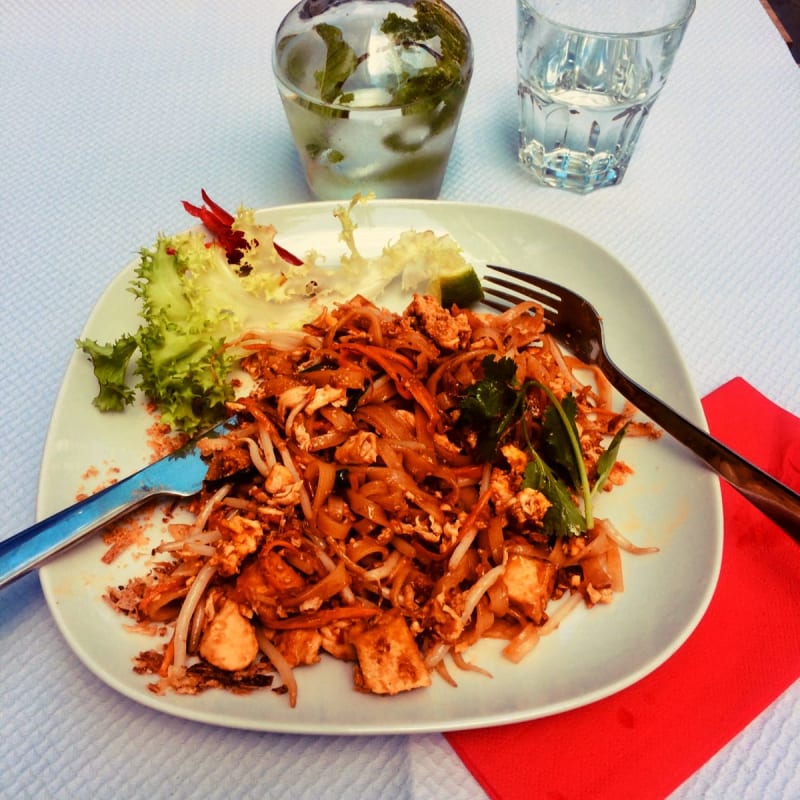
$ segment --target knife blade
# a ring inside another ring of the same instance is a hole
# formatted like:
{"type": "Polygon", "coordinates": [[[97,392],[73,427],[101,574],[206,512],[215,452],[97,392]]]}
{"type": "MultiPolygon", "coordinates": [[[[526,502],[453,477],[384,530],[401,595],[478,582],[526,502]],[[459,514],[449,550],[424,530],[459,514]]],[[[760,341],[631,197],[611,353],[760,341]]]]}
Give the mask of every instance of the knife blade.
{"type": "Polygon", "coordinates": [[[181,448],[93,495],[46,518],[0,542],[0,589],[81,540],[97,529],[114,521],[134,510],[148,500],[160,495],[187,497],[199,492],[207,475],[208,464],[201,454],[198,444],[202,439],[224,436],[237,426],[238,418],[234,416],[195,437],[181,448]]]}

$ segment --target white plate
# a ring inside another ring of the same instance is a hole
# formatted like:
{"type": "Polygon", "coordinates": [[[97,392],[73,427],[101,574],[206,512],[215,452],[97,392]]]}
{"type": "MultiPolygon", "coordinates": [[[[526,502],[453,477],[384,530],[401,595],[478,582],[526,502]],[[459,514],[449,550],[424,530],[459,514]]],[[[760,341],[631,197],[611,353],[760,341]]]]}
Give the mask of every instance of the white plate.
{"type": "MultiPolygon", "coordinates": [[[[722,550],[722,516],[718,480],[666,435],[657,442],[626,440],[620,456],[636,469],[626,486],[603,497],[598,510],[638,544],[659,546],[658,555],[624,556],[626,590],[608,606],[577,610],[518,666],[501,658],[497,642],[481,642],[468,656],[495,677],[453,670],[460,685],[455,689],[436,677],[431,688],[387,699],[354,692],[350,665],[325,658],[320,665],[297,670],[299,697],[297,708],[290,709],[285,697],[266,690],[243,697],[215,690],[196,697],[154,695],[145,687],[150,679],[132,673],[131,658],[154,641],[125,630],[126,621],[100,600],[104,589],[146,569],[148,546],[108,566],[99,560],[105,548],[97,536],[41,569],[42,584],[50,609],[66,640],[90,670],[115,689],[144,705],[181,717],[237,728],[281,732],[325,734],[408,733],[481,727],[547,716],[590,703],[636,682],[663,663],[686,640],[705,612],[717,580],[722,550]]],[[[489,262],[521,267],[563,283],[589,297],[604,317],[610,351],[620,366],[699,425],[706,427],[701,406],[669,333],[651,301],[630,273],[607,252],[573,231],[525,213],[491,207],[429,201],[375,201],[359,209],[357,240],[364,254],[378,253],[385,243],[408,228],[451,233],[476,267],[489,262]]],[[[76,353],[69,364],[52,420],[43,457],[37,513],[40,519],[72,503],[79,488],[92,489],[85,471],[95,465],[103,478],[115,466],[125,475],[148,462],[145,430],[152,421],[140,406],[119,415],[97,413],[90,403],[96,388],[87,358],[76,353]]],[[[276,224],[281,244],[299,254],[313,247],[335,262],[343,251],[331,203],[290,206],[259,212],[259,219],[276,224]]],[[[135,300],[126,290],[134,267],[128,266],[106,290],[87,323],[83,335],[106,342],[137,326],[135,300]]],[[[402,303],[400,296],[385,299],[387,305],[402,303]]]]}

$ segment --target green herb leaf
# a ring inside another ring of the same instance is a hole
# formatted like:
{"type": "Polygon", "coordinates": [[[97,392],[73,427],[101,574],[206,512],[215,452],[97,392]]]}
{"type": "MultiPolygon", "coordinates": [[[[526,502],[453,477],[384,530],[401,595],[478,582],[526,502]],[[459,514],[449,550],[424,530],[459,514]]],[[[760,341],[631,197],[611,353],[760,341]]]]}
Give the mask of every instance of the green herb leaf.
{"type": "Polygon", "coordinates": [[[408,19],[393,13],[388,14],[381,28],[382,32],[395,38],[398,43],[410,43],[423,42],[439,37],[441,54],[440,68],[444,71],[458,75],[461,65],[468,59],[469,41],[450,12],[440,4],[426,0],[419,0],[415,4],[415,19],[408,19]]]}
{"type": "Polygon", "coordinates": [[[411,73],[404,73],[392,94],[392,104],[400,106],[412,106],[415,113],[425,108],[431,112],[430,126],[432,135],[444,129],[452,122],[458,111],[471,74],[462,75],[463,66],[469,61],[469,41],[450,12],[437,3],[420,0],[414,6],[416,14],[415,19],[408,19],[393,13],[389,13],[380,30],[394,39],[397,46],[409,49],[417,48],[423,50],[435,59],[435,63],[411,73]],[[438,41],[436,48],[429,46],[427,42],[438,41]]]}
{"type": "Polygon", "coordinates": [[[616,461],[620,445],[627,431],[629,423],[626,423],[615,435],[606,449],[601,455],[597,463],[597,479],[592,490],[592,496],[596,495],[602,488],[606,481],[616,461]]]}
{"type": "MultiPolygon", "coordinates": [[[[537,381],[536,384],[545,392],[556,415],[550,415],[550,425],[549,440],[558,442],[560,464],[567,468],[575,490],[583,496],[586,528],[590,530],[593,526],[593,518],[591,502],[591,492],[580,443],[580,437],[575,420],[577,411],[577,406],[572,395],[567,395],[563,403],[558,400],[549,387],[537,381]],[[571,449],[571,456],[567,451],[571,449]],[[557,433],[560,427],[561,433],[557,433]]],[[[549,419],[546,411],[545,418],[549,419]]]]}
{"type": "Polygon", "coordinates": [[[523,488],[530,488],[540,492],[547,498],[551,505],[543,517],[544,532],[551,536],[578,536],[586,530],[586,521],[567,488],[555,475],[537,453],[533,450],[533,458],[527,465],[523,481],[523,488]]]}
{"type": "Polygon", "coordinates": [[[345,159],[345,155],[339,150],[330,148],[315,142],[310,142],[305,146],[306,152],[311,159],[330,164],[336,164],[340,163],[345,159]]]}
{"type": "Polygon", "coordinates": [[[488,420],[493,420],[503,417],[514,400],[516,391],[511,387],[516,375],[516,365],[512,359],[506,358],[496,360],[492,355],[483,357],[482,364],[484,378],[475,383],[466,390],[462,405],[462,409],[488,420]]]}
{"type": "Polygon", "coordinates": [[[548,446],[548,454],[557,466],[561,468],[569,479],[572,488],[579,489],[581,482],[579,466],[576,462],[576,456],[573,442],[580,439],[575,421],[577,412],[577,405],[573,394],[568,394],[560,403],[561,413],[557,403],[552,403],[546,408],[544,416],[544,426],[545,440],[548,446]]]}
{"type": "Polygon", "coordinates": [[[78,347],[90,358],[99,387],[99,391],[92,403],[101,411],[121,411],[134,400],[134,390],[126,384],[126,374],[130,360],[139,345],[134,335],[124,335],[114,343],[102,345],[92,340],[84,339],[77,342],[78,347]]]}
{"type": "Polygon", "coordinates": [[[359,64],[359,59],[351,47],[344,41],[341,29],[326,23],[321,23],[313,27],[315,31],[323,40],[327,47],[325,67],[314,73],[315,81],[321,98],[324,102],[333,103],[341,93],[343,85],[356,70],[359,64]]]}
{"type": "Polygon", "coordinates": [[[524,396],[514,385],[516,378],[516,365],[512,359],[504,358],[497,360],[491,355],[482,360],[484,378],[476,382],[467,389],[460,405],[465,420],[478,431],[480,437],[477,452],[479,458],[487,461],[493,458],[498,448],[503,433],[516,421],[523,406],[524,396]]]}

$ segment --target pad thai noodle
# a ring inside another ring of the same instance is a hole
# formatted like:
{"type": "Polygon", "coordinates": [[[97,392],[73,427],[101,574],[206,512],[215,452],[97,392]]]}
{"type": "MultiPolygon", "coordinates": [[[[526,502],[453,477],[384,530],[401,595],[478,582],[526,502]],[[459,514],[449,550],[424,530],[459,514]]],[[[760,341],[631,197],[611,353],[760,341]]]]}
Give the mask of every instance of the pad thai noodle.
{"type": "Polygon", "coordinates": [[[633,421],[633,408],[613,409],[611,387],[547,336],[541,308],[524,303],[500,315],[441,306],[434,298],[417,294],[402,313],[389,312],[360,297],[326,311],[300,330],[249,334],[236,341],[253,388],[229,405],[239,422],[229,435],[202,441],[210,465],[203,492],[191,500],[193,522],[169,524],[169,540],[158,545],[150,572],[108,592],[108,600],[144,628],[166,632],[164,647],[139,654],[134,669],[154,677],[152,691],[196,693],[215,686],[241,692],[269,686],[297,702],[295,668],[331,657],[352,663],[355,689],[384,696],[429,686],[436,675],[455,686],[454,669],[484,670],[467,652],[484,637],[502,640],[502,655],[517,663],[576,606],[606,603],[623,588],[620,550],[643,552],[592,510],[597,495],[622,483],[631,470],[615,457],[623,435],[657,435],[649,425],[633,421]]]}

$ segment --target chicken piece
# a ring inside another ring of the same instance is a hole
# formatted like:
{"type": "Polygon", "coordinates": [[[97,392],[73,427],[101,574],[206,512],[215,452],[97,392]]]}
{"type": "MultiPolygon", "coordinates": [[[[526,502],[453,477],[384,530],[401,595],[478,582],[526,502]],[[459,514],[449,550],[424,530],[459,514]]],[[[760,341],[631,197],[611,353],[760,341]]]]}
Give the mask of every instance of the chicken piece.
{"type": "Polygon", "coordinates": [[[309,385],[299,384],[291,387],[282,392],[278,398],[278,403],[277,408],[280,418],[285,420],[292,412],[297,413],[306,406],[313,396],[315,388],[309,385]]]}
{"type": "Polygon", "coordinates": [[[272,496],[271,501],[280,506],[291,506],[300,503],[302,482],[296,479],[292,472],[282,464],[275,462],[265,480],[264,485],[265,490],[272,496]]]}
{"type": "Polygon", "coordinates": [[[586,592],[588,603],[591,605],[595,605],[599,603],[608,604],[612,602],[613,598],[613,590],[609,587],[598,589],[591,583],[586,584],[586,592]]]}
{"type": "Polygon", "coordinates": [[[358,689],[382,695],[394,695],[404,691],[430,686],[431,679],[415,641],[404,619],[398,614],[386,614],[378,617],[376,622],[368,625],[352,639],[358,661],[354,673],[355,684],[358,689]]]}
{"type": "Polygon", "coordinates": [[[435,447],[438,452],[451,457],[457,457],[461,455],[461,449],[444,434],[435,433],[433,437],[435,447]]]}
{"type": "Polygon", "coordinates": [[[248,667],[255,659],[259,651],[257,640],[251,622],[240,613],[238,604],[227,598],[222,607],[215,615],[204,632],[200,645],[200,654],[206,661],[220,669],[233,672],[248,667]]]}
{"type": "Polygon", "coordinates": [[[306,414],[311,414],[327,405],[341,406],[347,403],[347,393],[345,389],[328,385],[323,387],[318,387],[315,391],[313,396],[307,405],[304,410],[306,414]]]}
{"type": "Polygon", "coordinates": [[[250,468],[252,464],[249,454],[245,449],[235,446],[220,448],[204,448],[202,441],[200,446],[202,454],[210,456],[206,476],[206,481],[216,481],[226,478],[250,468]]]}
{"type": "Polygon", "coordinates": [[[246,564],[236,579],[236,596],[249,606],[267,624],[280,615],[281,598],[301,590],[307,585],[303,576],[284,560],[280,554],[271,548],[266,551],[262,550],[257,559],[246,564]]]}
{"type": "Polygon", "coordinates": [[[374,464],[378,457],[377,444],[378,440],[376,434],[369,431],[359,431],[349,438],[335,450],[335,459],[337,463],[358,464],[374,464]]]}
{"type": "Polygon", "coordinates": [[[265,620],[271,619],[276,615],[277,597],[274,586],[267,582],[259,561],[251,561],[242,570],[236,580],[236,591],[246,604],[250,606],[258,616],[265,620]]]}
{"type": "Polygon", "coordinates": [[[220,574],[224,576],[235,575],[241,568],[242,561],[249,555],[257,551],[260,546],[264,536],[261,526],[257,521],[239,516],[235,516],[221,522],[218,527],[222,537],[216,541],[214,545],[216,551],[213,559],[220,574]]]}
{"type": "Polygon", "coordinates": [[[299,448],[305,452],[309,451],[312,443],[311,436],[304,422],[300,419],[294,418],[291,425],[287,425],[286,434],[291,437],[299,448]]]}
{"type": "Polygon", "coordinates": [[[322,640],[321,645],[324,650],[335,658],[346,661],[356,661],[356,652],[350,640],[350,635],[354,624],[350,621],[338,621],[322,627],[319,630],[322,640]]]}
{"type": "Polygon", "coordinates": [[[446,593],[443,591],[433,598],[426,608],[438,637],[447,642],[456,643],[464,632],[466,624],[462,617],[465,608],[464,603],[464,594],[454,589],[446,593]]]}
{"type": "Polygon", "coordinates": [[[274,644],[292,668],[301,665],[310,665],[316,663],[320,660],[320,649],[322,642],[322,637],[317,630],[289,630],[275,635],[274,644]]]}
{"type": "Polygon", "coordinates": [[[622,486],[634,472],[630,466],[623,462],[617,461],[612,467],[606,483],[603,487],[604,491],[609,491],[615,486],[622,486]]]}
{"type": "Polygon", "coordinates": [[[556,570],[554,565],[544,560],[516,554],[509,557],[502,580],[505,583],[509,599],[523,608],[527,616],[537,624],[541,624],[545,618],[545,610],[553,590],[556,570]]]}
{"type": "Polygon", "coordinates": [[[513,444],[508,444],[501,447],[501,452],[508,462],[509,466],[514,474],[522,475],[526,468],[529,460],[527,454],[513,444]]]}
{"type": "Polygon", "coordinates": [[[504,510],[507,506],[513,502],[515,496],[511,481],[511,476],[503,470],[497,469],[493,469],[490,476],[490,487],[495,505],[498,510],[504,510]]]}
{"type": "Polygon", "coordinates": [[[406,312],[416,317],[425,333],[441,348],[447,350],[455,350],[465,345],[469,342],[472,332],[467,316],[463,314],[453,314],[442,306],[431,296],[415,295],[406,312]]]}
{"type": "Polygon", "coordinates": [[[305,587],[305,580],[298,572],[283,559],[281,555],[274,550],[269,550],[266,554],[262,553],[259,558],[259,565],[266,582],[278,592],[283,593],[301,589],[305,587]]]}
{"type": "Polygon", "coordinates": [[[520,524],[527,523],[541,523],[547,511],[551,506],[550,501],[540,492],[531,488],[524,488],[516,494],[508,504],[508,510],[520,524]]]}

